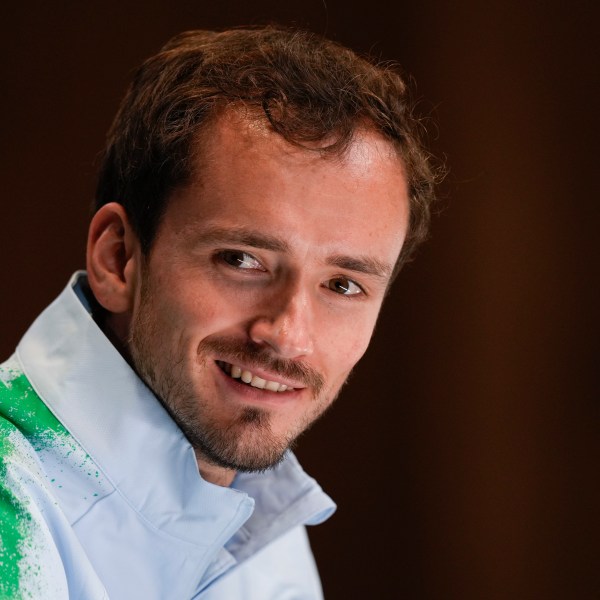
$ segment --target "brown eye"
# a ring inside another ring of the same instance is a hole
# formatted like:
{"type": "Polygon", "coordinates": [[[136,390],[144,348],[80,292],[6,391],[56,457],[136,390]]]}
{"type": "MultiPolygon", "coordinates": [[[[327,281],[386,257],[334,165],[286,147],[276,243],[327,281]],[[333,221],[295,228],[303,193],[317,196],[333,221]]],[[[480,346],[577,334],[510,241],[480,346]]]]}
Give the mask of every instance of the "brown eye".
{"type": "Polygon", "coordinates": [[[362,293],[362,289],[356,283],[349,279],[345,277],[337,277],[332,279],[327,282],[327,286],[330,290],[342,295],[356,295],[362,293]]]}
{"type": "Polygon", "coordinates": [[[233,267],[241,269],[252,269],[264,271],[264,269],[259,261],[251,255],[245,252],[237,250],[226,250],[219,253],[219,256],[224,262],[233,267]]]}

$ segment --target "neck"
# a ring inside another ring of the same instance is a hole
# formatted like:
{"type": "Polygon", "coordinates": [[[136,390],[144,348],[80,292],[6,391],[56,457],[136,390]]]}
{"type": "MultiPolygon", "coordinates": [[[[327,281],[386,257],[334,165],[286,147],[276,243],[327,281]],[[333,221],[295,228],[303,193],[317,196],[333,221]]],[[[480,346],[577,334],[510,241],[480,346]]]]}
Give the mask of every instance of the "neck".
{"type": "Polygon", "coordinates": [[[233,481],[236,474],[236,470],[229,469],[215,465],[211,462],[207,461],[206,459],[199,450],[195,450],[196,458],[198,463],[199,471],[203,479],[211,483],[224,487],[229,487],[233,481]]]}
{"type": "Polygon", "coordinates": [[[106,311],[102,311],[94,315],[96,322],[105,335],[113,345],[129,364],[133,366],[130,354],[127,345],[127,341],[129,334],[129,329],[130,319],[129,315],[121,314],[114,314],[106,311]]]}

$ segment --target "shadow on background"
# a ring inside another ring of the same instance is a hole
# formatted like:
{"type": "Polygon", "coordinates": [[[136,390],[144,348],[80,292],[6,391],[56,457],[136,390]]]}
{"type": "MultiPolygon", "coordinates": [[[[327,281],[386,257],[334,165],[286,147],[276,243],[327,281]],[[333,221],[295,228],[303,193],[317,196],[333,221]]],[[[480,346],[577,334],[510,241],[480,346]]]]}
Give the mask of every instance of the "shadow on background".
{"type": "Polygon", "coordinates": [[[334,409],[300,441],[298,452],[306,468],[340,504],[334,519],[310,531],[328,599],[578,599],[599,597],[597,490],[598,385],[591,352],[596,346],[597,283],[592,268],[598,224],[597,169],[598,10],[595,3],[539,3],[424,0],[419,3],[317,1],[309,0],[202,3],[174,0],[165,2],[26,3],[3,8],[2,115],[1,155],[3,171],[1,252],[2,260],[0,354],[7,357],[32,319],[63,288],[71,271],[83,266],[86,230],[95,177],[95,159],[133,68],[172,35],[184,29],[273,21],[305,26],[386,60],[397,60],[416,78],[423,113],[432,114],[440,133],[432,139],[436,153],[446,155],[451,171],[444,188],[443,210],[434,223],[432,239],[400,277],[384,309],[373,344],[334,409]]]}

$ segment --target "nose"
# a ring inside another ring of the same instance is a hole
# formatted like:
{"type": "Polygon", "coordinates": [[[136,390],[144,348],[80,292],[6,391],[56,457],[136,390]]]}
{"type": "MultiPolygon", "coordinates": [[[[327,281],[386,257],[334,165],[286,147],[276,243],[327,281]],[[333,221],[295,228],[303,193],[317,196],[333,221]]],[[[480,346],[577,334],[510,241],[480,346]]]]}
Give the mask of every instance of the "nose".
{"type": "Polygon", "coordinates": [[[289,290],[281,290],[271,297],[262,313],[251,322],[249,329],[249,335],[252,341],[260,345],[268,346],[280,357],[290,359],[298,358],[312,354],[314,349],[312,329],[313,316],[308,295],[297,288],[289,290]]]}

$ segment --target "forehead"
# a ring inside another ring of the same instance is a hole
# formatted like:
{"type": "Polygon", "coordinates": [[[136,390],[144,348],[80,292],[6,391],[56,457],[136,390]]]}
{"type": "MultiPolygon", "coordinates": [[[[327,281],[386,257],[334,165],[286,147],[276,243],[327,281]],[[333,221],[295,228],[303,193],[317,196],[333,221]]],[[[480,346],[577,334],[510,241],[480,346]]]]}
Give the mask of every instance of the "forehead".
{"type": "Polygon", "coordinates": [[[335,252],[342,249],[335,246],[358,246],[363,254],[368,245],[385,260],[395,262],[405,235],[408,221],[408,194],[402,163],[393,145],[377,133],[366,128],[358,130],[347,148],[338,155],[321,152],[319,144],[307,149],[292,145],[271,130],[264,118],[237,110],[229,110],[224,112],[202,132],[197,141],[192,174],[187,184],[172,195],[164,219],[181,234],[198,235],[207,228],[246,227],[286,236],[290,245],[298,244],[335,252]]]}
{"type": "Polygon", "coordinates": [[[273,130],[262,112],[251,108],[242,108],[229,106],[218,113],[201,131],[196,139],[192,160],[197,169],[193,174],[192,179],[199,178],[204,167],[215,161],[221,161],[227,157],[235,160],[236,155],[254,155],[262,159],[278,158],[278,167],[305,167],[310,164],[316,165],[320,164],[343,169],[352,168],[357,175],[362,169],[363,175],[375,162],[387,162],[404,181],[404,169],[402,159],[394,145],[371,127],[366,125],[357,127],[351,140],[345,147],[331,151],[327,149],[335,140],[335,135],[327,136],[322,140],[297,144],[290,143],[284,137],[273,130]]]}

